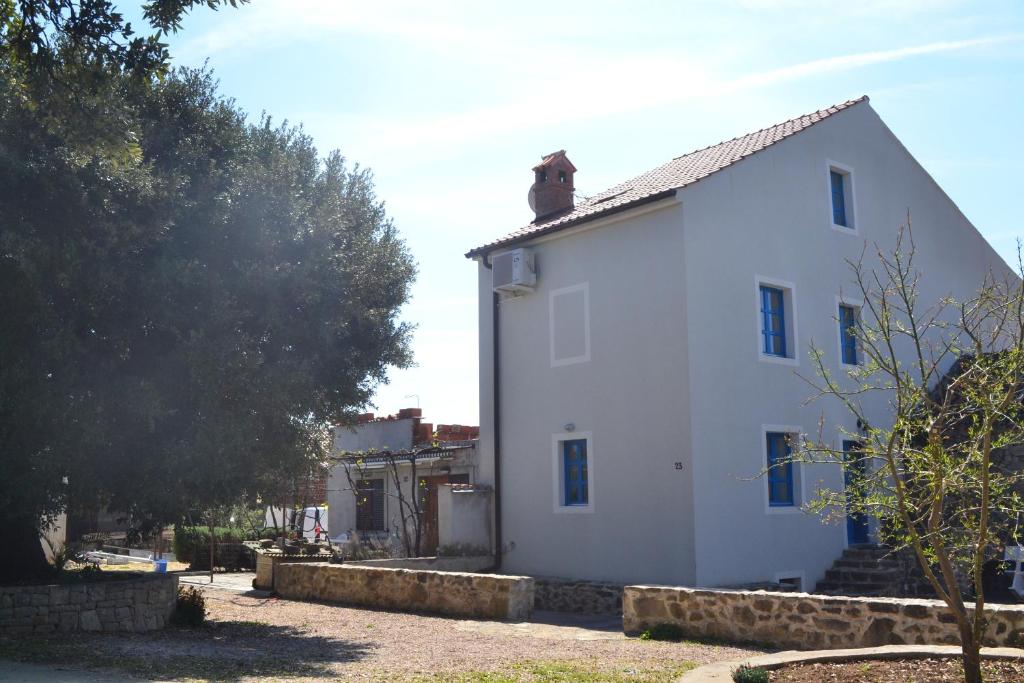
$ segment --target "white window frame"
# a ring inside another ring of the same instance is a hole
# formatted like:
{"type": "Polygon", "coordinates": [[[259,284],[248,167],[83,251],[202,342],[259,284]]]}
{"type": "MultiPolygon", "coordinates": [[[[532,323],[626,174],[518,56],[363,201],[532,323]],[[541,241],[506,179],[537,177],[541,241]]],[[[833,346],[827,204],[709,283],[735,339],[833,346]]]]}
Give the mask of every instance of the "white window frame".
{"type": "Polygon", "coordinates": [[[862,311],[864,303],[862,299],[853,299],[840,295],[835,296],[835,322],[838,359],[839,368],[846,370],[851,370],[859,368],[864,365],[864,357],[860,340],[858,338],[858,362],[854,364],[845,363],[843,359],[843,344],[842,333],[839,316],[839,306],[846,306],[854,308],[856,312],[856,320],[859,326],[861,322],[862,311]]]}
{"type": "Polygon", "coordinates": [[[592,431],[574,431],[552,434],[552,465],[554,513],[559,514],[592,514],[595,510],[595,491],[593,438],[592,431]],[[584,505],[564,505],[564,488],[562,454],[562,444],[566,441],[585,440],[587,452],[587,482],[588,486],[587,495],[588,503],[584,505]]]}
{"type": "Polygon", "coordinates": [[[587,362],[591,360],[590,308],[589,301],[589,282],[583,282],[578,284],[551,290],[548,295],[549,311],[549,335],[550,363],[552,368],[587,362]],[[556,297],[578,291],[583,291],[584,323],[584,353],[579,356],[557,359],[555,355],[555,320],[554,307],[556,297]]]}
{"type": "Polygon", "coordinates": [[[793,570],[791,571],[784,571],[776,572],[773,577],[773,583],[780,584],[782,579],[791,579],[796,578],[800,580],[799,593],[808,593],[806,586],[806,572],[803,570],[793,570]]]}
{"type": "Polygon", "coordinates": [[[791,282],[771,277],[755,275],[754,290],[756,342],[757,358],[763,362],[795,366],[800,366],[798,350],[798,323],[796,301],[796,285],[791,282]],[[761,286],[773,287],[783,290],[784,310],[786,329],[786,338],[787,356],[783,357],[764,353],[763,348],[761,302],[761,286]]]}
{"type": "Polygon", "coordinates": [[[825,175],[827,194],[827,224],[834,230],[843,234],[859,236],[859,213],[856,200],[855,180],[853,167],[830,159],[826,159],[826,171],[825,175]],[[844,195],[848,226],[837,225],[833,221],[833,214],[831,180],[831,171],[837,171],[844,176],[844,195]]]}
{"type": "MultiPolygon", "coordinates": [[[[792,462],[794,502],[792,506],[774,506],[770,505],[769,488],[769,481],[767,473],[762,477],[763,481],[762,491],[765,513],[771,515],[780,515],[803,513],[802,507],[807,499],[805,488],[805,478],[802,463],[798,462],[792,462]]],[[[803,431],[801,427],[794,425],[764,424],[760,428],[759,441],[759,471],[765,470],[767,466],[767,434],[771,432],[779,432],[794,435],[799,443],[803,438],[803,431]]]]}

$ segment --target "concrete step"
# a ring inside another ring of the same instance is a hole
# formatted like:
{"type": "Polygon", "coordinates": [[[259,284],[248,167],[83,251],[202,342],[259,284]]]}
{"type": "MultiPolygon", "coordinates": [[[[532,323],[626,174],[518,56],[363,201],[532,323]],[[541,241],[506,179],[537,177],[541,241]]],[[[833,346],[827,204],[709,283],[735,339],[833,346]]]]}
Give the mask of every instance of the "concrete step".
{"type": "Polygon", "coordinates": [[[884,584],[899,581],[901,575],[899,571],[895,569],[859,569],[853,570],[832,568],[826,571],[825,579],[831,581],[853,584],[872,583],[879,583],[884,584]]]}
{"type": "Polygon", "coordinates": [[[843,559],[866,561],[888,559],[892,552],[890,548],[878,546],[855,546],[845,549],[842,555],[843,559]]]}
{"type": "Polygon", "coordinates": [[[821,594],[832,595],[859,596],[875,596],[884,595],[889,589],[889,584],[873,583],[866,583],[854,585],[833,581],[825,580],[818,583],[816,587],[816,592],[821,594]]]}
{"type": "Polygon", "coordinates": [[[852,570],[865,569],[899,569],[899,563],[894,560],[888,559],[869,560],[851,559],[842,557],[833,564],[834,568],[839,568],[852,570]]]}

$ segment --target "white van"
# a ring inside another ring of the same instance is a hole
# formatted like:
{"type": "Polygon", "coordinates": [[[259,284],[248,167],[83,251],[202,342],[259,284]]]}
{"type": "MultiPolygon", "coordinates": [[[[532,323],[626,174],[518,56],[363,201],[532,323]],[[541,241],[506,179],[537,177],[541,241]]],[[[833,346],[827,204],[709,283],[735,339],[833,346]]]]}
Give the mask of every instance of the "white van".
{"type": "Polygon", "coordinates": [[[283,524],[290,529],[301,530],[302,536],[312,541],[326,540],[328,531],[328,507],[326,506],[310,507],[294,510],[290,509],[268,508],[265,514],[265,527],[270,528],[278,524],[283,524]]]}
{"type": "Polygon", "coordinates": [[[301,531],[301,535],[311,541],[318,541],[325,540],[328,536],[328,506],[306,507],[295,511],[294,519],[289,519],[289,523],[297,531],[301,531]]]}

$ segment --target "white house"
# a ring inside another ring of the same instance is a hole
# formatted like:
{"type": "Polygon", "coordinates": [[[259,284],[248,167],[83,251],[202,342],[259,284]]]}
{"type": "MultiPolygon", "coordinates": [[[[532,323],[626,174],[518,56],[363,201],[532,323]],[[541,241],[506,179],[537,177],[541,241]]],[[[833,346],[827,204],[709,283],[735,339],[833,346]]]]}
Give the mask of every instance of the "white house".
{"type": "MultiPolygon", "coordinates": [[[[856,360],[841,344],[840,322],[858,314],[847,259],[857,259],[866,243],[892,249],[900,225],[912,211],[922,302],[971,295],[989,269],[1005,276],[1007,266],[862,97],[676,158],[578,204],[573,204],[573,165],[558,151],[536,167],[531,201],[537,220],[466,254],[479,262],[481,480],[496,484],[495,534],[504,572],[604,580],[712,586],[791,580],[810,590],[849,542],[867,540],[861,525],[828,524],[799,508],[819,482],[842,487],[839,466],[794,466],[789,477],[757,477],[787,434],[814,432],[822,415],[828,430],[857,428],[837,404],[804,405],[811,389],[796,373],[814,374],[807,353],[813,339],[835,371],[856,360]]],[[[883,402],[871,410],[879,422],[888,419],[883,402]]]]}
{"type": "Polygon", "coordinates": [[[460,546],[490,546],[490,487],[475,487],[478,481],[476,450],[478,429],[474,427],[424,423],[420,409],[409,408],[394,415],[376,418],[373,414],[362,415],[355,425],[336,427],[334,431],[333,464],[329,471],[327,487],[329,528],[332,538],[356,538],[393,546],[400,545],[400,531],[403,525],[414,528],[416,519],[409,507],[416,497],[422,519],[421,555],[433,555],[440,548],[460,546]]]}

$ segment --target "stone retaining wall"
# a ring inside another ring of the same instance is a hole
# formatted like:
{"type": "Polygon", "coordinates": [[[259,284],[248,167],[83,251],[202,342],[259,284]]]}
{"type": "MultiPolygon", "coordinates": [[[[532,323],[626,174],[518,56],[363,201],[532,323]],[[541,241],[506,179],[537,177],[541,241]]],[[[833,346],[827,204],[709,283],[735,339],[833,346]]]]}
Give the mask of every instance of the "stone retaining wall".
{"type": "Polygon", "coordinates": [[[350,566],[358,566],[425,570],[451,572],[482,572],[493,568],[495,563],[493,556],[454,556],[450,557],[438,556],[407,558],[397,558],[345,561],[344,564],[350,566]]]}
{"type": "Polygon", "coordinates": [[[137,632],[161,629],[165,626],[176,604],[178,577],[172,574],[153,574],[138,576],[130,575],[124,579],[69,585],[15,586],[0,586],[0,634],[15,634],[84,631],[137,632]]]}
{"type": "Polygon", "coordinates": [[[324,562],[324,557],[320,555],[273,555],[256,552],[256,575],[252,582],[253,588],[261,590],[275,590],[276,568],[283,563],[324,562]]]}
{"type": "Polygon", "coordinates": [[[403,611],[428,612],[459,616],[522,621],[531,617],[534,598],[534,581],[527,577],[385,568],[319,563],[290,564],[284,563],[276,566],[275,589],[284,598],[321,600],[346,604],[403,611]]]}
{"type": "MultiPolygon", "coordinates": [[[[757,591],[731,591],[652,586],[626,586],[624,596],[623,628],[626,633],[636,633],[661,623],[677,624],[690,637],[716,638],[737,642],[750,641],[797,649],[872,647],[891,644],[960,644],[954,618],[942,602],[935,600],[888,598],[857,598],[757,591]]],[[[1024,606],[992,605],[986,608],[990,622],[984,645],[1020,647],[1024,644],[1024,606]]]]}
{"type": "Polygon", "coordinates": [[[574,613],[616,615],[622,614],[623,594],[623,584],[588,581],[582,581],[545,577],[535,577],[535,591],[534,610],[574,613]]]}

